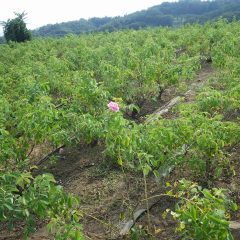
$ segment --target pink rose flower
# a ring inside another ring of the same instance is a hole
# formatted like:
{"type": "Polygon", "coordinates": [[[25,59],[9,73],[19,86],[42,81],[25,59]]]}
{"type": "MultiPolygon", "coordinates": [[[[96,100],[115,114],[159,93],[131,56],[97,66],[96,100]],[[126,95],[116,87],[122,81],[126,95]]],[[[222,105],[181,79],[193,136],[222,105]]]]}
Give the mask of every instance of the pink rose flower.
{"type": "Polygon", "coordinates": [[[118,112],[119,110],[119,108],[118,103],[114,102],[110,101],[112,102],[107,103],[109,104],[107,105],[110,110],[114,112],[118,112]]]}

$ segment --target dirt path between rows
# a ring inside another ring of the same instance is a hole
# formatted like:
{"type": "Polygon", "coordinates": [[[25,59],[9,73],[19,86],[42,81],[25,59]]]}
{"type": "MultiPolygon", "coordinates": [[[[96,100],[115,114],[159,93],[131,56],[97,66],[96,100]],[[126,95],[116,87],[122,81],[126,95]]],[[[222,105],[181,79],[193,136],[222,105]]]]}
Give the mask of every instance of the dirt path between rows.
{"type": "MultiPolygon", "coordinates": [[[[160,110],[164,110],[167,106],[167,105],[178,98],[180,99],[181,97],[181,100],[177,100],[177,104],[181,102],[191,102],[195,101],[196,93],[206,85],[207,85],[209,80],[214,77],[216,73],[215,71],[209,63],[203,63],[201,68],[197,74],[196,75],[194,79],[183,81],[185,85],[185,89],[181,90],[175,86],[172,86],[164,90],[162,94],[160,99],[157,99],[157,101],[146,101],[142,107],[138,117],[139,122],[142,122],[146,120],[146,116],[154,114],[160,111],[160,110]]],[[[175,115],[170,111],[166,111],[166,113],[162,114],[161,115],[165,118],[166,118],[170,119],[175,117],[175,115]]],[[[172,105],[175,106],[176,104],[172,105]]]]}
{"type": "MultiPolygon", "coordinates": [[[[87,147],[83,147],[67,149],[59,156],[57,164],[48,167],[47,172],[53,173],[58,182],[63,186],[66,191],[74,194],[80,197],[81,201],[81,209],[85,214],[82,220],[83,230],[88,239],[129,239],[120,237],[119,233],[124,224],[132,215],[137,207],[146,205],[142,201],[144,198],[144,183],[141,174],[132,172],[124,172],[116,168],[107,166],[102,153],[103,146],[87,147]]],[[[166,221],[162,222],[159,218],[160,214],[168,207],[172,207],[173,203],[166,198],[151,214],[152,227],[151,231],[162,231],[160,235],[162,239],[169,239],[169,231],[172,232],[174,227],[171,222],[166,221]],[[168,225],[171,229],[164,230],[168,225]]],[[[147,179],[148,191],[148,195],[155,195],[165,191],[163,187],[154,180],[156,179],[152,176],[147,179]]],[[[50,239],[44,227],[29,239],[35,240],[50,239]]],[[[146,224],[144,217],[141,222],[143,226],[146,224]]]]}

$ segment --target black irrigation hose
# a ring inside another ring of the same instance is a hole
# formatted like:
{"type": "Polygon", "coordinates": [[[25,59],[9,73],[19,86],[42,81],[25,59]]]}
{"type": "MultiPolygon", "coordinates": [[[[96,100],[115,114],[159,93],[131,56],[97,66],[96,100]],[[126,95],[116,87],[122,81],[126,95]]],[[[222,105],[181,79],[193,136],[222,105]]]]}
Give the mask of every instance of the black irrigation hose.
{"type": "Polygon", "coordinates": [[[150,204],[148,208],[144,208],[138,209],[138,210],[134,212],[133,217],[132,219],[126,222],[120,232],[120,235],[123,236],[128,234],[131,229],[135,224],[145,213],[149,211],[156,205],[161,201],[162,201],[162,197],[166,197],[166,195],[164,195],[160,197],[161,198],[157,200],[150,204]]]}
{"type": "Polygon", "coordinates": [[[60,149],[65,147],[65,145],[61,145],[61,146],[57,148],[47,155],[40,160],[37,164],[38,165],[40,165],[46,161],[52,156],[59,152],[60,149]]]}

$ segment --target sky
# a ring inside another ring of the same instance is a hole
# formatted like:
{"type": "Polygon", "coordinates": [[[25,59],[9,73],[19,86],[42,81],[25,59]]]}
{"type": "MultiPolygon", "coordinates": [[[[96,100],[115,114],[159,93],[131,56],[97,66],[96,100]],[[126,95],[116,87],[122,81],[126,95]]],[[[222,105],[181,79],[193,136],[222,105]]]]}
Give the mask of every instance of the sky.
{"type": "MultiPolygon", "coordinates": [[[[83,18],[87,19],[93,17],[116,16],[121,16],[137,11],[145,9],[152,6],[160,4],[166,1],[175,1],[173,0],[106,0],[85,0],[87,1],[79,0],[2,0],[0,3],[0,21],[5,21],[8,19],[14,18],[14,12],[20,13],[24,11],[27,13],[27,17],[26,21],[28,29],[34,29],[47,24],[51,24],[69,21],[73,20],[77,20],[83,18]]],[[[0,27],[0,35],[2,35],[2,27],[0,27]]]]}

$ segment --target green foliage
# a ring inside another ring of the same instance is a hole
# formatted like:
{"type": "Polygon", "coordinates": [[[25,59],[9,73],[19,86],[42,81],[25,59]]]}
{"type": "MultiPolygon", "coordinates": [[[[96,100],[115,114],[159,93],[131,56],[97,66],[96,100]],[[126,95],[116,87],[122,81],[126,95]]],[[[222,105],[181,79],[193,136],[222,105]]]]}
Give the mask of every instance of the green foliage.
{"type": "Polygon", "coordinates": [[[9,228],[13,228],[17,223],[20,220],[25,223],[24,236],[26,237],[35,230],[35,222],[37,218],[42,219],[46,219],[50,221],[48,225],[52,233],[56,235],[56,239],[66,239],[69,237],[72,239],[81,239],[81,226],[78,224],[81,216],[80,212],[76,210],[79,205],[78,199],[70,195],[67,195],[60,186],[56,186],[53,176],[46,174],[40,175],[35,178],[33,178],[30,172],[6,172],[0,174],[0,221],[8,221],[9,228]],[[65,236],[65,238],[58,238],[59,235],[65,236]]]}
{"type": "Polygon", "coordinates": [[[203,240],[207,239],[212,240],[227,240],[233,240],[229,227],[230,210],[237,210],[237,205],[228,199],[226,193],[225,189],[219,189],[215,188],[211,190],[203,189],[195,183],[193,183],[183,179],[179,181],[177,185],[177,189],[175,194],[169,192],[170,195],[175,197],[180,200],[177,204],[175,212],[171,212],[172,216],[177,220],[179,224],[177,229],[180,233],[183,239],[194,239],[203,240]]]}
{"type": "Polygon", "coordinates": [[[200,176],[207,181],[214,178],[218,178],[224,168],[228,166],[226,147],[236,144],[240,139],[240,129],[238,125],[230,122],[221,122],[221,117],[217,116],[213,118],[199,112],[193,115],[191,111],[191,116],[187,116],[174,120],[169,120],[161,119],[145,126],[132,124],[128,123],[118,116],[111,120],[113,129],[108,126],[109,131],[106,136],[106,154],[117,159],[121,165],[125,164],[134,168],[138,166],[142,169],[146,175],[152,170],[157,175],[162,172],[162,167],[181,164],[184,162],[188,165],[200,176]]]}
{"type": "Polygon", "coordinates": [[[20,14],[15,12],[16,18],[10,20],[10,18],[7,22],[3,22],[3,24],[4,36],[7,42],[11,41],[16,42],[23,42],[27,41],[31,39],[31,33],[26,27],[26,23],[24,22],[24,18],[26,15],[24,12],[20,14]]]}

